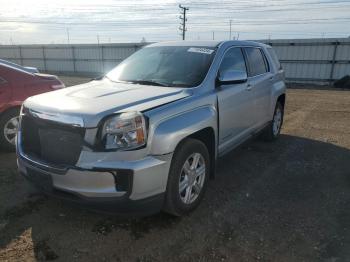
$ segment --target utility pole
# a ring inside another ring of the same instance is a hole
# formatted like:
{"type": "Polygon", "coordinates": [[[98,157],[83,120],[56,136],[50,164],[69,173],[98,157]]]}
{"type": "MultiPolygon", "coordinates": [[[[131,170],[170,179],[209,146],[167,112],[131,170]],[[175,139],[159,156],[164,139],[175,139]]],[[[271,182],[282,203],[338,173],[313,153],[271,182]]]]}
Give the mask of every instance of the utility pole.
{"type": "Polygon", "coordinates": [[[232,38],[232,20],[230,20],[230,33],[229,40],[233,39],[232,38]]]}
{"type": "Polygon", "coordinates": [[[70,37],[69,32],[69,28],[66,28],[67,36],[67,43],[70,44],[70,37]]]}
{"type": "Polygon", "coordinates": [[[185,40],[185,32],[187,31],[186,26],[187,17],[186,19],[186,12],[190,9],[186,7],[185,7],[180,4],[179,7],[179,8],[183,10],[181,10],[181,14],[182,16],[178,17],[183,21],[180,23],[180,27],[179,30],[182,31],[182,39],[185,40]]]}
{"type": "Polygon", "coordinates": [[[215,40],[215,32],[213,30],[212,35],[212,40],[215,40]]]}

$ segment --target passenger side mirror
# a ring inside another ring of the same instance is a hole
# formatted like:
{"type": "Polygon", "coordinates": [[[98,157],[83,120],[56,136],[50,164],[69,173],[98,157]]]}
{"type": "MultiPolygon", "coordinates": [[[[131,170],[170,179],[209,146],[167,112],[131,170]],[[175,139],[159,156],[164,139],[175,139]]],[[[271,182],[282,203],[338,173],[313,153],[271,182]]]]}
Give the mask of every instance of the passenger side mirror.
{"type": "Polygon", "coordinates": [[[229,71],[227,71],[223,73],[218,75],[217,79],[220,84],[232,84],[243,83],[247,81],[247,73],[243,71],[233,70],[229,71]]]}

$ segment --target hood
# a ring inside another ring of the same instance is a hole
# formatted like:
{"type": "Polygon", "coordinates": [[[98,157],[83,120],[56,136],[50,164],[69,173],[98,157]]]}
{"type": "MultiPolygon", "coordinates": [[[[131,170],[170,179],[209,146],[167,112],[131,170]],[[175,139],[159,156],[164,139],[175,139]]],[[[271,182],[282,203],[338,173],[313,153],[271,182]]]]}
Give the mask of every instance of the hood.
{"type": "Polygon", "coordinates": [[[67,88],[34,96],[27,99],[24,104],[28,108],[38,112],[45,113],[61,118],[67,116],[72,116],[82,119],[85,127],[96,127],[102,118],[110,114],[119,112],[136,111],[142,111],[184,98],[190,95],[190,91],[183,88],[165,87],[111,82],[107,79],[97,81],[92,81],[88,83],[67,88]]]}

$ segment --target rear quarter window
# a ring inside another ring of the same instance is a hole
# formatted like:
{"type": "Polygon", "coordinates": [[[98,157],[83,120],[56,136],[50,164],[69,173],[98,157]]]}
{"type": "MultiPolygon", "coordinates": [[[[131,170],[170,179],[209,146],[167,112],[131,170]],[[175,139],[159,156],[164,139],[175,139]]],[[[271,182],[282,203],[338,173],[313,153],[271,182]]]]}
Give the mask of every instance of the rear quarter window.
{"type": "Polygon", "coordinates": [[[249,76],[255,76],[263,74],[269,71],[268,66],[266,59],[263,54],[260,48],[248,47],[245,50],[248,60],[249,66],[249,76]]]}
{"type": "Polygon", "coordinates": [[[278,70],[282,69],[282,67],[277,55],[273,49],[274,48],[267,48],[267,50],[272,60],[272,61],[275,65],[278,70]]]}

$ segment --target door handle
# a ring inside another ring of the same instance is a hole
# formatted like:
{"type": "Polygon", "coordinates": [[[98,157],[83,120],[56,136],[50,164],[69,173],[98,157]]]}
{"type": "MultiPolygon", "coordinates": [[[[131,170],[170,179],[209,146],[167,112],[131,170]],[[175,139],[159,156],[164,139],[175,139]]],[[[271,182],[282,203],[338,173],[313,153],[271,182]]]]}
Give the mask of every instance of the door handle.
{"type": "Polygon", "coordinates": [[[249,83],[246,87],[247,92],[248,91],[251,91],[252,89],[252,85],[250,84],[249,83]]]}

